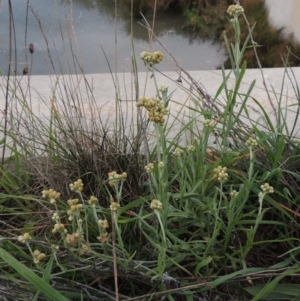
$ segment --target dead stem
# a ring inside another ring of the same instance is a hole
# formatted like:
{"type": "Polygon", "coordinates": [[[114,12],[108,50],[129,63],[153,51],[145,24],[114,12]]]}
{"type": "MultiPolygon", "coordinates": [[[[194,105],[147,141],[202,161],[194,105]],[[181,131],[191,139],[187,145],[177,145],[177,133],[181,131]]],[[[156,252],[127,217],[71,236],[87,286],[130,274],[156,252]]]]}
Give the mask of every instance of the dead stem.
{"type": "MultiPolygon", "coordinates": [[[[118,282],[118,278],[117,263],[116,244],[116,236],[115,227],[116,213],[113,211],[111,211],[112,225],[112,238],[113,256],[114,275],[115,289],[115,291],[116,301],[119,301],[118,282]]],[[[110,197],[110,203],[114,202],[113,201],[113,199],[111,195],[110,197]]]]}
{"type": "MultiPolygon", "coordinates": [[[[261,63],[256,50],[257,43],[255,42],[252,34],[250,24],[244,12],[243,15],[243,16],[247,26],[250,37],[251,42],[255,56],[256,59],[262,76],[263,85],[267,94],[268,99],[271,106],[275,114],[276,121],[278,122],[278,119],[277,112],[273,103],[270,96],[267,85],[265,79],[261,63]]],[[[235,1],[235,2],[240,5],[240,1],[238,0],[235,1]]]]}

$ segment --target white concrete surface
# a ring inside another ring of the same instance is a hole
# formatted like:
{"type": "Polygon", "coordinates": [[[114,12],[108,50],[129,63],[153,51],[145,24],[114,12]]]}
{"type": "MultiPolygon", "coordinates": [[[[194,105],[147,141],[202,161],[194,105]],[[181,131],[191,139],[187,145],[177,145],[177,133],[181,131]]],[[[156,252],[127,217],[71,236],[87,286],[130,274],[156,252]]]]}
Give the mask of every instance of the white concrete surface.
{"type": "Polygon", "coordinates": [[[300,8],[300,0],[265,0],[269,13],[269,19],[271,23],[275,26],[279,28],[284,26],[284,32],[288,35],[293,34],[297,41],[300,42],[300,20],[299,16],[300,8]]]}
{"type": "MultiPolygon", "coordinates": [[[[105,122],[108,118],[112,124],[115,118],[115,90],[111,74],[89,74],[84,77],[75,75],[67,76],[36,76],[11,78],[9,99],[10,105],[10,110],[22,125],[28,126],[31,122],[25,118],[18,100],[26,100],[28,105],[35,114],[47,119],[51,114],[51,106],[62,116],[66,114],[72,115],[75,106],[79,106],[87,119],[99,122],[100,118],[105,122]],[[101,112],[96,111],[100,108],[101,112]]],[[[282,106],[288,106],[288,120],[290,128],[294,124],[296,107],[292,104],[298,103],[293,89],[293,85],[286,76],[283,86],[284,69],[278,68],[263,70],[274,107],[282,94],[282,106]]],[[[181,110],[182,116],[190,111],[183,105],[192,103],[191,99],[198,96],[190,92],[190,81],[182,73],[183,85],[179,84],[175,81],[178,77],[177,72],[166,72],[162,74],[156,73],[156,80],[159,87],[164,85],[169,87],[169,92],[173,92],[169,111],[173,114],[181,110]]],[[[275,122],[273,110],[264,87],[260,70],[256,69],[248,69],[241,85],[240,91],[245,93],[249,88],[250,84],[255,80],[255,85],[251,95],[268,111],[271,118],[275,122]]],[[[131,119],[136,113],[134,98],[135,94],[133,86],[134,80],[133,75],[129,73],[118,74],[119,96],[124,113],[128,113],[128,124],[132,123],[131,119]]],[[[191,77],[203,86],[213,98],[223,80],[221,71],[190,71],[191,77]]],[[[154,79],[146,73],[139,73],[139,96],[154,97],[156,96],[154,79]]],[[[5,94],[7,77],[0,77],[0,108],[3,116],[5,105],[5,94]]],[[[247,105],[252,118],[256,119],[260,118],[260,110],[253,100],[249,98],[247,105]]],[[[183,124],[177,121],[172,130],[175,134],[183,124]]],[[[300,78],[300,68],[293,68],[296,79],[300,78]]],[[[231,75],[228,84],[229,88],[234,87],[234,79],[231,75]]],[[[225,102],[223,93],[218,99],[225,102]]],[[[179,117],[184,124],[184,117],[179,117]]],[[[3,117],[1,121],[2,127],[4,123],[3,117]]],[[[19,132],[24,133],[24,129],[19,132]]]]}

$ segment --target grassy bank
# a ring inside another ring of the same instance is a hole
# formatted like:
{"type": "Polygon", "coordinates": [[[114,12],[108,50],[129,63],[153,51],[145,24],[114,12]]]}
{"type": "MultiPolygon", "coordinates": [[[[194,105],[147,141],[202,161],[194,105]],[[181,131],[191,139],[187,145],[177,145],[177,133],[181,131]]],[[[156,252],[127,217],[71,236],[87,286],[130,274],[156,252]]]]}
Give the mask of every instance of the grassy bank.
{"type": "MultiPolygon", "coordinates": [[[[140,17],[140,12],[158,11],[179,12],[186,17],[186,24],[185,28],[190,29],[201,36],[215,39],[219,41],[223,41],[223,32],[225,31],[230,38],[231,43],[234,36],[232,27],[225,13],[226,9],[233,2],[229,0],[222,0],[218,1],[212,0],[201,0],[197,1],[185,0],[177,0],[161,1],[157,0],[147,1],[139,0],[137,1],[125,0],[121,2],[129,7],[133,4],[133,11],[136,17],[140,17]]],[[[291,34],[288,38],[283,32],[283,28],[276,28],[269,22],[267,8],[263,0],[241,0],[240,3],[244,8],[249,22],[252,27],[256,22],[256,26],[253,31],[253,35],[260,58],[261,63],[264,68],[275,67],[283,67],[285,63],[283,62],[287,53],[287,48],[290,50],[289,61],[290,66],[299,66],[299,59],[298,54],[300,50],[300,45],[291,34]],[[282,59],[278,58],[278,54],[282,55],[282,59]]],[[[245,53],[245,58],[248,68],[258,68],[257,61],[252,49],[248,49],[245,53]]],[[[245,20],[241,20],[242,42],[246,38],[248,30],[245,20]]],[[[225,64],[226,68],[230,67],[229,59],[225,64]]]]}
{"type": "Polygon", "coordinates": [[[139,95],[139,73],[133,72],[134,101],[120,102],[120,83],[115,82],[116,93],[115,118],[112,123],[105,123],[93,91],[84,74],[78,74],[73,77],[56,77],[52,88],[53,96],[50,101],[40,96],[50,111],[42,116],[34,115],[30,101],[30,84],[19,94],[20,77],[3,77],[7,91],[11,98],[1,130],[5,137],[0,143],[12,152],[11,158],[2,158],[0,185],[1,226],[0,231],[0,293],[8,300],[206,300],[262,300],[272,296],[285,301],[300,296],[299,285],[300,268],[298,264],[299,242],[298,202],[300,189],[299,185],[298,162],[300,156],[298,131],[299,93],[292,69],[287,68],[282,79],[282,87],[286,79],[292,81],[297,102],[288,108],[296,113],[293,121],[285,112],[284,94],[272,97],[276,111],[275,122],[271,121],[269,113],[253,95],[254,82],[250,83],[247,92],[239,90],[247,69],[243,53],[253,37],[249,32],[244,44],[240,24],[243,15],[240,7],[233,6],[229,11],[234,38],[232,46],[227,43],[231,64],[231,70],[222,69],[223,77],[215,97],[210,96],[201,85],[180,67],[177,88],[185,90],[190,102],[182,107],[181,115],[174,110],[173,92],[157,81],[158,66],[165,56],[160,52],[146,51],[132,61],[142,58],[156,88],[156,95],[139,95]],[[249,98],[259,107],[262,118],[254,121],[248,105],[249,98]],[[86,117],[82,99],[87,101],[91,116],[86,117]],[[228,84],[229,72],[234,76],[234,86],[228,84]],[[85,89],[78,91],[79,81],[85,81],[85,89]],[[172,131],[179,123],[179,129],[171,136],[172,131]]]}

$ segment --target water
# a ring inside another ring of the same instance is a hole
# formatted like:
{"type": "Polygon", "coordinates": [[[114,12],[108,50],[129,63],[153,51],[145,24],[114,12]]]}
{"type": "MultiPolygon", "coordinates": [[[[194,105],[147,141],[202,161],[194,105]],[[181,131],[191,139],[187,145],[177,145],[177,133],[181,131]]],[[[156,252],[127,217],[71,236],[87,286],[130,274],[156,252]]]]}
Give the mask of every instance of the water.
{"type": "MultiPolygon", "coordinates": [[[[25,46],[26,0],[12,1],[12,6],[16,35],[16,48],[13,42],[13,53],[18,54],[13,59],[13,70],[17,65],[17,73],[22,74],[24,67],[28,67],[34,75],[49,74],[74,73],[75,68],[72,53],[76,54],[75,61],[82,62],[85,73],[109,73],[109,66],[115,71],[115,5],[112,0],[95,1],[91,0],[73,0],[73,5],[68,1],[42,0],[30,0],[30,7],[28,16],[27,41],[25,46]],[[32,56],[28,53],[26,62],[25,47],[28,47],[29,43],[33,44],[35,50],[32,56]],[[45,40],[45,36],[48,42],[48,48],[45,40]],[[52,60],[49,58],[48,49],[52,60]]],[[[156,17],[155,32],[159,39],[170,51],[183,67],[189,70],[217,69],[226,58],[225,51],[220,45],[210,40],[204,39],[196,35],[191,30],[183,29],[184,19],[179,15],[161,14],[156,17]]],[[[117,55],[118,71],[130,71],[131,65],[131,23],[129,9],[118,5],[117,40],[117,55]]],[[[9,24],[8,1],[3,0],[1,5],[0,22],[0,67],[5,75],[7,71],[9,46],[9,24]]],[[[141,51],[149,50],[149,38],[147,30],[139,24],[141,20],[133,19],[133,31],[135,54],[138,58],[141,51]]],[[[159,70],[175,70],[175,63],[167,55],[159,70]]],[[[160,50],[166,53],[156,40],[152,45],[154,50],[160,50]]],[[[145,70],[142,62],[138,59],[139,70],[145,70]]],[[[147,15],[148,20],[152,23],[152,15],[147,15]]]]}

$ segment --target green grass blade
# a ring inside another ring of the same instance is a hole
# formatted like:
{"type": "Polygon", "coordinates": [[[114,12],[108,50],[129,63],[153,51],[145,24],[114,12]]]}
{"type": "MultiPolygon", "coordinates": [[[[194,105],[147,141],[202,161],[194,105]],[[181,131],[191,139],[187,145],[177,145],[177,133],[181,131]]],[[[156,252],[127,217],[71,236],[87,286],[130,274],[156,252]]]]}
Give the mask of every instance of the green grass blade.
{"type": "Polygon", "coordinates": [[[56,301],[67,301],[67,299],[57,291],[54,289],[41,278],[39,277],[33,272],[24,265],[17,260],[2,248],[0,248],[0,257],[8,264],[19,273],[20,277],[21,276],[32,284],[38,291],[42,292],[45,296],[51,300],[56,301]]]}

